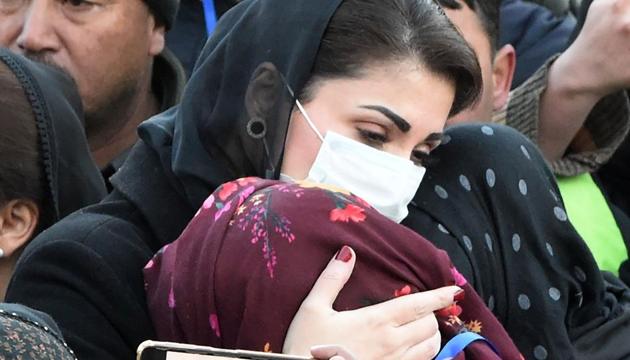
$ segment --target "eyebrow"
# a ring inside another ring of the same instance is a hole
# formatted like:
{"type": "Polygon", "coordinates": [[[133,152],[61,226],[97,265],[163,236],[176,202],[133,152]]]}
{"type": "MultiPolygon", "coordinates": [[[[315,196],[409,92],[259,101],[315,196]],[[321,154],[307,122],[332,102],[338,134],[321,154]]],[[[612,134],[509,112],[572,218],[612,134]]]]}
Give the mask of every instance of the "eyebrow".
{"type": "Polygon", "coordinates": [[[376,111],[380,113],[390,119],[403,133],[407,133],[411,129],[411,125],[403,118],[389,109],[383,106],[373,105],[361,105],[360,108],[376,111]]]}

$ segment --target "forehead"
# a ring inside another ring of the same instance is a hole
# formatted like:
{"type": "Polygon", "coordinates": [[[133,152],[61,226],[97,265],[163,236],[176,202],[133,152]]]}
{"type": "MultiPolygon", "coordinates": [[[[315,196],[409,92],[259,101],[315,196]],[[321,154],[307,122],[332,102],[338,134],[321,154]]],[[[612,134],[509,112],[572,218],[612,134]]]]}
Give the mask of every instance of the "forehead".
{"type": "Polygon", "coordinates": [[[479,57],[483,57],[492,58],[492,51],[491,40],[488,35],[483,26],[482,20],[478,14],[462,1],[457,1],[462,5],[460,9],[443,8],[451,21],[459,30],[465,39],[473,48],[479,57]]]}

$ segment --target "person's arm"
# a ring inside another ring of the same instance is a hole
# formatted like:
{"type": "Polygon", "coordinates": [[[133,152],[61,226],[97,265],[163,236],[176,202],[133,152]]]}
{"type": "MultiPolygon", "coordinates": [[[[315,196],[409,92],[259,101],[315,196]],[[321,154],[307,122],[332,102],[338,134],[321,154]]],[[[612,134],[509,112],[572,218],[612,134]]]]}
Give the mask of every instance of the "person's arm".
{"type": "Polygon", "coordinates": [[[630,87],[630,72],[624,61],[630,57],[630,49],[627,45],[630,22],[630,0],[604,0],[598,2],[590,9],[584,28],[574,43],[560,56],[552,59],[527,82],[513,92],[507,112],[505,122],[521,131],[537,143],[557,175],[572,175],[595,170],[608,160],[624,138],[630,127],[630,105],[623,89],[630,87]]]}

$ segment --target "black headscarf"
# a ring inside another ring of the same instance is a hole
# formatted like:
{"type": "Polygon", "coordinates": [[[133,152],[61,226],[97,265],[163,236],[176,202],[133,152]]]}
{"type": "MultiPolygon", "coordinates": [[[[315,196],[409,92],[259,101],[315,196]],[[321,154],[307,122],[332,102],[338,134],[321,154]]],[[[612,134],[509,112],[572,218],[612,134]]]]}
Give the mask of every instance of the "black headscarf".
{"type": "Polygon", "coordinates": [[[329,22],[342,0],[313,1],[309,0],[249,0],[240,3],[221,18],[214,33],[203,50],[184,93],[183,100],[178,107],[157,116],[142,125],[139,130],[141,139],[158,154],[171,182],[196,210],[208,194],[222,183],[244,176],[278,176],[293,98],[284,87],[278,88],[280,100],[274,119],[262,119],[266,124],[265,140],[268,152],[261,140],[248,135],[247,126],[250,120],[245,107],[245,93],[255,69],[263,62],[270,62],[278,69],[292,89],[300,90],[308,80],[324,33],[329,22]]]}
{"type": "Polygon", "coordinates": [[[106,194],[103,180],[90,155],[84,131],[81,101],[75,85],[71,79],[63,73],[48,66],[28,60],[5,49],[0,49],[0,60],[13,72],[20,83],[32,108],[38,133],[39,151],[42,168],[42,176],[45,180],[46,188],[45,195],[46,199],[44,213],[50,216],[48,220],[54,222],[83,207],[100,201],[106,194]]]}

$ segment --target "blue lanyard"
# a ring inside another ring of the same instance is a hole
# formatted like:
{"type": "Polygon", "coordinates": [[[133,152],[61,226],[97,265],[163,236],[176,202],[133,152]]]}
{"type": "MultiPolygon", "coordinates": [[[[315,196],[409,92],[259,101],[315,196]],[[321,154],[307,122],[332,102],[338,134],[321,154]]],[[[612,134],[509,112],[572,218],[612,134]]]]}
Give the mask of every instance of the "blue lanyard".
{"type": "Polygon", "coordinates": [[[494,352],[498,354],[496,350],[492,344],[487,340],[483,337],[473,332],[465,332],[457,335],[450,340],[442,349],[435,359],[436,360],[448,360],[453,358],[462,351],[468,346],[472,343],[476,341],[484,341],[491,347],[494,352]]]}
{"type": "Polygon", "coordinates": [[[204,14],[207,32],[209,37],[211,35],[216,25],[217,21],[217,16],[215,8],[214,1],[212,0],[202,0],[204,10],[204,14]]]}

